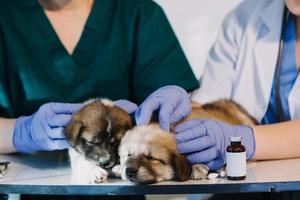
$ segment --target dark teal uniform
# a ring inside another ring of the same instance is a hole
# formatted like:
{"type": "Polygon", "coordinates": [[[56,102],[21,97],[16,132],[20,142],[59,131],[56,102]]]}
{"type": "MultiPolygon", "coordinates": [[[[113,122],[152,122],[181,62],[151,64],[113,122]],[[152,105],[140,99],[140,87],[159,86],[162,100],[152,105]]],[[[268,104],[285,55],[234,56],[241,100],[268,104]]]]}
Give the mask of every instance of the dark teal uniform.
{"type": "Polygon", "coordinates": [[[178,85],[190,91],[198,87],[198,83],[191,69],[162,9],[156,4],[149,0],[95,0],[92,10],[83,31],[81,38],[72,55],[69,55],[57,36],[42,8],[36,0],[1,0],[0,5],[0,117],[17,117],[21,115],[29,115],[33,113],[43,104],[49,102],[81,102],[90,98],[101,97],[106,97],[113,100],[120,99],[128,99],[139,104],[151,93],[160,87],[166,85],[178,85]]]}

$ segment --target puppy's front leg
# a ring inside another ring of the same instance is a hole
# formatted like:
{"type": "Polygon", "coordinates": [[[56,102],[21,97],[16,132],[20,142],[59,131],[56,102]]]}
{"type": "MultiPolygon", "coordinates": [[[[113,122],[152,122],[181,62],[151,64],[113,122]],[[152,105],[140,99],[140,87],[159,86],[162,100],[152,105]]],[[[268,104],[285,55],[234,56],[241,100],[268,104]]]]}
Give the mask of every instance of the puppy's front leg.
{"type": "Polygon", "coordinates": [[[207,177],[209,169],[206,165],[202,164],[196,164],[192,165],[192,172],[190,178],[192,180],[201,180],[207,177]]]}
{"type": "Polygon", "coordinates": [[[111,173],[116,177],[119,178],[121,178],[121,165],[115,165],[112,169],[111,173]]]}
{"type": "Polygon", "coordinates": [[[69,154],[71,162],[72,174],[71,183],[76,184],[86,184],[101,183],[107,180],[108,174],[106,170],[98,166],[92,162],[85,159],[83,155],[80,154],[75,150],[71,148],[69,150],[69,154]]]}

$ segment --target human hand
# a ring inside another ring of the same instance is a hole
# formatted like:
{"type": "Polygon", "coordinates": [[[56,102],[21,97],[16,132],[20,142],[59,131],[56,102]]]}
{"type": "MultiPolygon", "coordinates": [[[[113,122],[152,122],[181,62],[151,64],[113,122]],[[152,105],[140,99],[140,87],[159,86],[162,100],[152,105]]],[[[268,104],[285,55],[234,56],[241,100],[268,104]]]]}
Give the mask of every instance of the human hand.
{"type": "Polygon", "coordinates": [[[130,101],[123,99],[115,101],[114,100],[114,104],[119,107],[126,111],[129,114],[131,114],[135,112],[138,108],[136,104],[130,101]]]}
{"type": "Polygon", "coordinates": [[[48,103],[41,106],[37,112],[30,116],[23,116],[16,119],[14,131],[13,136],[13,143],[16,150],[23,153],[29,153],[44,150],[48,151],[53,150],[59,150],[67,148],[69,146],[65,138],[63,131],[64,127],[71,119],[72,115],[80,109],[84,105],[82,104],[56,103],[48,103]]]}
{"type": "Polygon", "coordinates": [[[216,170],[222,167],[225,163],[225,155],[227,146],[230,144],[230,136],[242,136],[242,142],[246,149],[246,155],[247,159],[251,159],[255,152],[255,140],[252,128],[248,126],[240,125],[232,125],[217,121],[213,120],[203,119],[194,119],[183,123],[179,125],[175,128],[176,136],[175,136],[179,151],[186,155],[187,159],[193,164],[197,164],[201,163],[205,164],[212,170],[216,170]]]}
{"type": "Polygon", "coordinates": [[[177,86],[166,86],[157,90],[148,97],[140,106],[135,114],[136,125],[144,125],[149,124],[151,119],[153,111],[159,110],[159,123],[161,128],[166,131],[170,131],[170,124],[178,121],[185,117],[191,113],[191,106],[189,96],[186,91],[182,88],[177,86]]]}

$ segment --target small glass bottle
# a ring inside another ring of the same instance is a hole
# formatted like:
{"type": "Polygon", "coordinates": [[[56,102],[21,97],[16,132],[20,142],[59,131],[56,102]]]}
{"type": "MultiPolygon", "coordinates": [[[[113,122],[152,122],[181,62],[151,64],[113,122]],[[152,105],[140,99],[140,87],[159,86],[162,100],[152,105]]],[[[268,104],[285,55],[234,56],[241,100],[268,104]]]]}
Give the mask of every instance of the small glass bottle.
{"type": "Polygon", "coordinates": [[[232,180],[245,180],[247,171],[246,166],[246,148],[241,144],[241,140],[242,140],[241,136],[236,136],[238,137],[230,137],[230,140],[231,144],[227,146],[226,153],[226,171],[227,179],[232,180]]]}

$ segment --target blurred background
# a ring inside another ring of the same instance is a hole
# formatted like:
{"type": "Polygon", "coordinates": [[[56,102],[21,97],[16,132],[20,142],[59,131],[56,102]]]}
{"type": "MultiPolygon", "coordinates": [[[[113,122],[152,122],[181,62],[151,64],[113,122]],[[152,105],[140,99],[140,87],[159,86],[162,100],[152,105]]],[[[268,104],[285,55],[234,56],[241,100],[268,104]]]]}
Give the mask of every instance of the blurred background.
{"type": "Polygon", "coordinates": [[[226,14],[239,4],[243,0],[155,0],[158,4],[162,6],[170,21],[190,63],[198,79],[202,73],[206,61],[207,55],[212,45],[215,40],[221,24],[226,14]]]}
{"type": "MultiPolygon", "coordinates": [[[[162,6],[180,42],[191,65],[198,79],[200,77],[203,71],[209,51],[215,40],[223,20],[226,15],[239,4],[243,0],[153,0],[162,6]]],[[[203,200],[209,198],[210,194],[203,194],[201,195],[170,195],[164,196],[151,195],[147,196],[147,200],[203,200]]]]}

